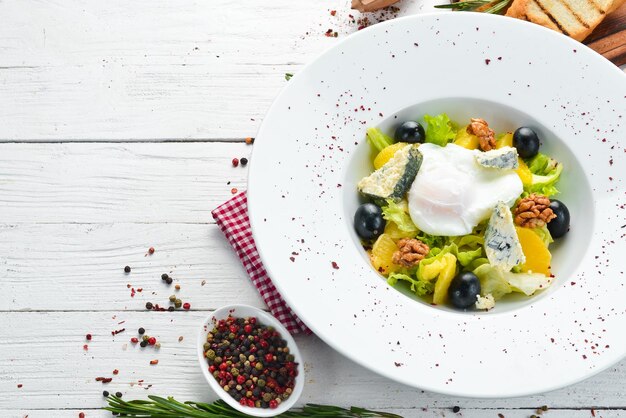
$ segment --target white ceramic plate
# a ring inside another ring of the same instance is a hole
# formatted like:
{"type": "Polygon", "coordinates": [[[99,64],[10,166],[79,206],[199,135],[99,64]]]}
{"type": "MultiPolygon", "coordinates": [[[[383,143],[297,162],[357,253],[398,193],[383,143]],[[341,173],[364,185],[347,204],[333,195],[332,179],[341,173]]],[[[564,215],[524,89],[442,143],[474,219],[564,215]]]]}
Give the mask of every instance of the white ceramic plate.
{"type": "Polygon", "coordinates": [[[249,186],[250,213],[254,236],[267,270],[291,307],[317,335],[346,356],[389,378],[424,389],[461,396],[486,397],[517,396],[547,391],[577,382],[616,363],[626,354],[626,301],[625,274],[626,199],[623,180],[626,163],[626,78],[620,70],[585,46],[549,30],[510,18],[472,13],[448,13],[407,17],[382,23],[352,35],[296,74],[271,108],[257,136],[250,169],[249,186]],[[429,306],[392,288],[371,268],[353,230],[352,221],[358,202],[355,183],[371,169],[364,128],[377,125],[388,131],[400,121],[446,111],[453,120],[464,121],[477,116],[486,119],[498,132],[526,125],[534,127],[543,139],[542,151],[565,163],[559,198],[567,204],[572,215],[571,232],[555,247],[552,268],[557,277],[552,287],[538,296],[501,302],[492,312],[461,312],[429,306]]]}

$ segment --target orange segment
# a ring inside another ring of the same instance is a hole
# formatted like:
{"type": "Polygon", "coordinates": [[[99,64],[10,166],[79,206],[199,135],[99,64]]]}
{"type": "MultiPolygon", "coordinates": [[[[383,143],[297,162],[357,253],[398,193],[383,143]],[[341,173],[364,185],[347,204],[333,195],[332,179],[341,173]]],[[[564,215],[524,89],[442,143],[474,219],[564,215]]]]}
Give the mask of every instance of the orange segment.
{"type": "Polygon", "coordinates": [[[373,165],[376,170],[380,168],[390,160],[398,150],[402,149],[404,146],[409,145],[406,143],[399,142],[388,146],[382,149],[377,155],[374,160],[373,165]]]}
{"type": "Polygon", "coordinates": [[[496,147],[497,149],[502,148],[506,146],[512,147],[513,133],[509,132],[507,132],[507,133],[501,136],[496,142],[496,147]]]}
{"type": "Polygon", "coordinates": [[[479,138],[475,135],[468,133],[466,127],[460,129],[457,133],[454,143],[455,144],[468,149],[477,149],[479,145],[479,138]]]}
{"type": "Polygon", "coordinates": [[[370,257],[373,267],[382,274],[385,275],[396,271],[401,267],[392,262],[393,254],[399,250],[394,240],[388,234],[382,234],[376,241],[373,246],[370,257]]]}
{"type": "Polygon", "coordinates": [[[524,254],[526,258],[526,262],[521,267],[522,272],[527,272],[540,273],[549,276],[550,274],[550,270],[551,254],[539,236],[529,228],[519,227],[516,226],[516,231],[524,254]]]}
{"type": "Polygon", "coordinates": [[[518,160],[519,166],[516,172],[520,178],[523,184],[524,185],[528,185],[532,184],[532,173],[526,164],[522,159],[518,157],[518,160]]]}

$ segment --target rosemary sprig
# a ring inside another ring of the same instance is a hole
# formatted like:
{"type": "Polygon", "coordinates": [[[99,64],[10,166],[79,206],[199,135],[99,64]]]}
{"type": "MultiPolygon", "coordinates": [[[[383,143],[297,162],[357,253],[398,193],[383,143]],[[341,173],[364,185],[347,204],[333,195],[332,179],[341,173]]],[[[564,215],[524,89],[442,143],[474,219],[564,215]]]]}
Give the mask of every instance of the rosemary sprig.
{"type": "MultiPolygon", "coordinates": [[[[102,409],[130,418],[222,418],[226,417],[239,418],[246,418],[250,416],[238,411],[229,406],[226,402],[219,400],[211,404],[195,402],[188,402],[182,403],[177,401],[172,397],[164,398],[152,395],[148,396],[149,400],[136,400],[126,401],[111,394],[107,399],[109,405],[102,409]]],[[[334,406],[314,404],[307,404],[300,408],[295,408],[278,416],[284,418],[318,417],[337,418],[403,418],[399,415],[368,410],[363,408],[353,407],[347,409],[334,406]]]]}
{"type": "Polygon", "coordinates": [[[468,0],[448,4],[444,4],[433,6],[442,9],[450,9],[460,11],[474,11],[494,14],[498,14],[509,5],[512,0],[468,0]]]}

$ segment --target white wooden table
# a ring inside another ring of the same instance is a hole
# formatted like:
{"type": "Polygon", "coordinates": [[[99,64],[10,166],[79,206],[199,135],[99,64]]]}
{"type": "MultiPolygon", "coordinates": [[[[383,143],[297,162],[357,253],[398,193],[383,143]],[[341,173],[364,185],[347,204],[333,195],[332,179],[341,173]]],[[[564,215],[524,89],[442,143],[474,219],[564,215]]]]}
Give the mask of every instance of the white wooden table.
{"type": "MultiPolygon", "coordinates": [[[[0,318],[0,417],[76,417],[81,410],[89,417],[104,417],[102,391],[122,391],[125,398],[145,397],[149,394],[173,395],[182,400],[214,400],[196,365],[195,341],[198,324],[214,308],[234,301],[265,307],[210,216],[210,210],[230,197],[232,188],[245,189],[247,169],[230,165],[232,157],[248,157],[252,148],[243,139],[254,135],[271,100],[285,84],[285,73],[298,71],[302,65],[361,25],[358,12],[352,22],[345,0],[224,0],[160,2],[151,0],[0,0],[0,318]],[[169,313],[147,312],[144,307],[147,301],[165,304],[172,291],[159,278],[166,271],[181,285],[180,296],[192,304],[192,310],[169,313]],[[162,343],[161,350],[140,349],[128,342],[142,326],[162,343]],[[94,381],[97,376],[114,377],[109,385],[94,381]],[[338,31],[338,38],[325,36],[327,30],[338,31]],[[144,289],[132,297],[129,286],[144,289]],[[125,265],[133,267],[130,275],[122,272],[125,265]],[[111,332],[123,328],[127,331],[112,337],[111,332]],[[146,255],[149,247],[157,249],[153,255],[146,255]]],[[[394,383],[346,360],[314,336],[297,338],[306,360],[306,388],[300,401],[361,406],[413,416],[456,416],[451,407],[460,405],[462,417],[527,417],[545,403],[553,409],[546,416],[574,418],[594,416],[613,417],[626,415],[626,361],[573,387],[533,397],[494,400],[462,399],[424,392],[394,383]]],[[[425,9],[418,4],[403,4],[406,13],[425,9]]]]}

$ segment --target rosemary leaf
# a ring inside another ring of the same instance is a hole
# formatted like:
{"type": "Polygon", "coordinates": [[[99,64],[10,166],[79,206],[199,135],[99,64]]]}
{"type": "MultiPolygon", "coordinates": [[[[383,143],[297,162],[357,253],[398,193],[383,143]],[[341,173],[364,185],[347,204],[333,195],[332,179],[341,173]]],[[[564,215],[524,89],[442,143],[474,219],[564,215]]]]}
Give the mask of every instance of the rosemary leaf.
{"type": "MultiPolygon", "coordinates": [[[[249,416],[242,413],[229,406],[226,402],[219,400],[211,404],[195,402],[187,402],[183,403],[176,401],[173,397],[163,398],[158,396],[150,395],[148,400],[136,400],[126,401],[112,395],[107,398],[109,405],[102,409],[130,418],[223,418],[227,417],[236,418],[245,418],[249,416]]],[[[403,418],[399,415],[369,410],[357,407],[347,409],[329,405],[307,404],[300,408],[295,408],[279,416],[283,418],[301,418],[314,416],[318,417],[339,418],[403,418]]]]}

